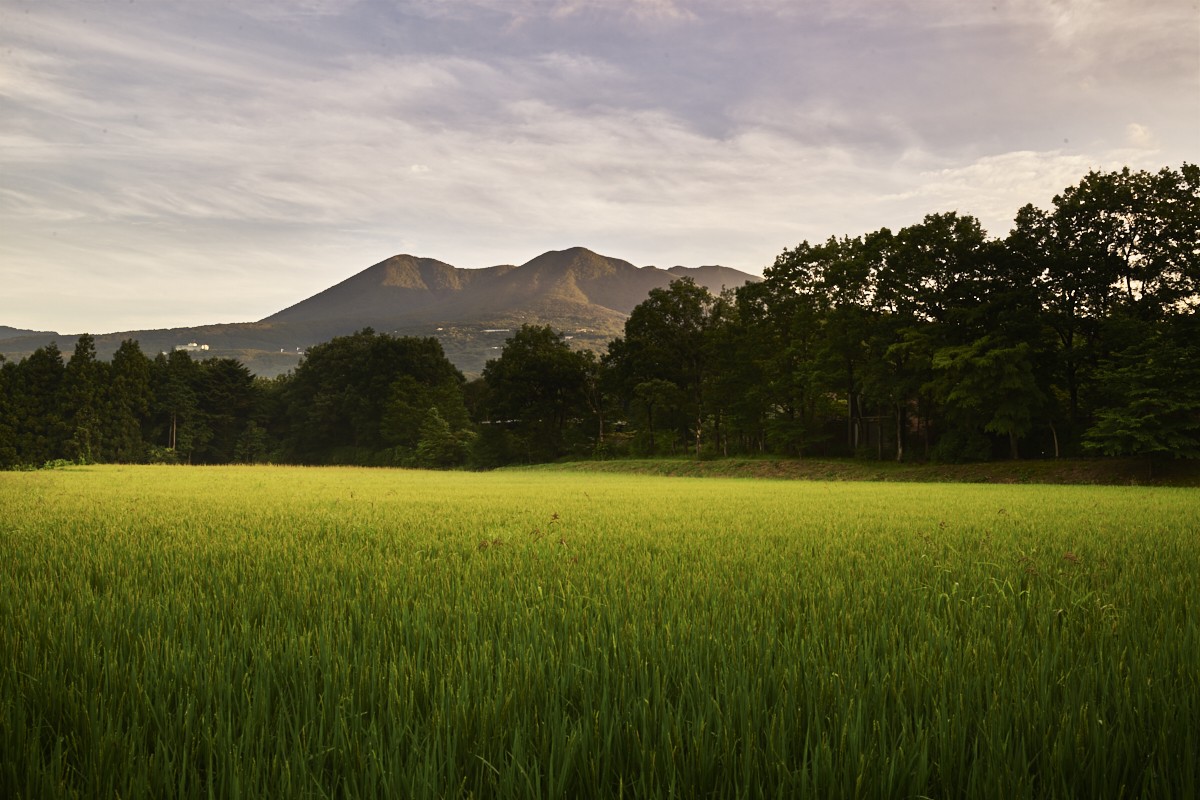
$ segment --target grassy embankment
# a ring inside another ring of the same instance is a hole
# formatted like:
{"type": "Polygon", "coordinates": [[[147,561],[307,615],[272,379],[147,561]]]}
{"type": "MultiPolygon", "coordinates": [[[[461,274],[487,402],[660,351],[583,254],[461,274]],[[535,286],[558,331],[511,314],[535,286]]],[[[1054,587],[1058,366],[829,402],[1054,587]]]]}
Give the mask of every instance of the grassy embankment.
{"type": "Polygon", "coordinates": [[[1200,794],[1200,613],[1200,501],[1190,489],[664,479],[641,476],[515,472],[485,474],[282,468],[93,467],[0,476],[0,797],[175,797],[617,797],[771,796],[776,797],[1185,797],[1200,794]]]}
{"type": "Polygon", "coordinates": [[[593,472],[688,477],[762,478],[825,481],[858,481],[1024,484],[1136,485],[1200,487],[1200,460],[1110,458],[997,461],[971,464],[905,463],[859,459],[820,459],[734,458],[703,460],[681,458],[620,459],[605,461],[579,461],[511,468],[559,472],[593,472]]]}

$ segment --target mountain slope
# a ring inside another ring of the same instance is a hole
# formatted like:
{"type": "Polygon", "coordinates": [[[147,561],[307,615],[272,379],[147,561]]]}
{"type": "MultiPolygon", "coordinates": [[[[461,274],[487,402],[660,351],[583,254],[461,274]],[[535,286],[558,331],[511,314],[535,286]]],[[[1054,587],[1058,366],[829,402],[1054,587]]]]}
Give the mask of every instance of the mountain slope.
{"type": "Polygon", "coordinates": [[[437,260],[403,255],[397,255],[373,266],[311,297],[266,318],[260,322],[311,322],[352,317],[367,319],[380,319],[421,312],[429,304],[459,291],[476,276],[437,260]]]}
{"type": "Polygon", "coordinates": [[[748,282],[756,282],[762,279],[732,268],[716,265],[709,265],[696,267],[675,266],[665,271],[677,278],[690,277],[697,284],[703,286],[714,295],[718,295],[725,289],[735,289],[748,282]]]}

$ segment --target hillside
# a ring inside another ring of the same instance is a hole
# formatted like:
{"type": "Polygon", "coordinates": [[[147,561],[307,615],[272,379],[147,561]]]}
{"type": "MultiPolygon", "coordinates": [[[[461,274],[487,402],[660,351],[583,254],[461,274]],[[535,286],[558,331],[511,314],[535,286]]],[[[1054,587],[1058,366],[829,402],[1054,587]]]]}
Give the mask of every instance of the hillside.
{"type": "MultiPolygon", "coordinates": [[[[524,323],[549,325],[571,337],[574,346],[599,350],[622,331],[627,314],[654,289],[686,276],[715,293],[760,278],[721,266],[645,268],[580,247],[544,253],[521,265],[502,265],[479,269],[464,269],[430,258],[399,254],[380,262],[323,291],[256,322],[96,334],[97,355],[108,359],[125,339],[133,338],[151,355],[193,342],[208,345],[203,357],[237,357],[257,374],[270,378],[296,366],[305,348],[368,327],[397,335],[432,336],[439,338],[448,357],[466,374],[479,374],[487,360],[496,356],[510,332],[524,323]]],[[[0,327],[0,353],[16,360],[53,341],[68,355],[78,336],[34,332],[0,327]]]]}

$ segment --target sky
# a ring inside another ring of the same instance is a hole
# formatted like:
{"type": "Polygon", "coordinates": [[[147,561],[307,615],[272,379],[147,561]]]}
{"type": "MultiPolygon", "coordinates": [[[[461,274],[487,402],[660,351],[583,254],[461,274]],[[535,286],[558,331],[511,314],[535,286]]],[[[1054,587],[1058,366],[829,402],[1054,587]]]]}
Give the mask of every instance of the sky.
{"type": "Polygon", "coordinates": [[[397,253],[433,258],[464,268],[523,263],[546,251],[581,246],[643,266],[723,264],[757,274],[798,242],[906,226],[944,210],[975,215],[992,236],[1004,236],[1021,205],[1051,206],[1053,196],[1094,170],[1175,168],[1200,160],[1200,3],[1190,0],[252,0],[0,0],[0,325],[65,333],[95,333],[259,320],[397,253]]]}

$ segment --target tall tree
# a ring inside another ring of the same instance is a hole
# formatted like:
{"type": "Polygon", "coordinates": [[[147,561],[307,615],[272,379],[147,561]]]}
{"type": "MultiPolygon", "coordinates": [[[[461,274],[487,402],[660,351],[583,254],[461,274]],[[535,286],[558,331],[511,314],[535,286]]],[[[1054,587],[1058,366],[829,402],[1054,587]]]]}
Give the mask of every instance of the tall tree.
{"type": "Polygon", "coordinates": [[[739,294],[742,316],[748,326],[765,380],[764,392],[768,405],[765,428],[768,444],[773,450],[791,455],[804,455],[807,449],[822,440],[824,422],[833,415],[829,401],[831,390],[823,361],[824,321],[827,299],[824,293],[824,273],[828,254],[825,246],[803,242],[794,249],[786,249],[764,273],[764,282],[743,287],[739,294]]]}
{"type": "Polygon", "coordinates": [[[486,362],[482,377],[488,388],[488,413],[492,424],[504,426],[514,433],[526,458],[532,461],[552,459],[565,453],[568,445],[567,430],[569,420],[588,416],[587,391],[589,369],[588,358],[573,350],[562,335],[547,326],[522,325],[506,342],[499,358],[486,362]]]}
{"type": "Polygon", "coordinates": [[[447,359],[436,338],[395,337],[366,329],[350,336],[339,337],[311,348],[291,378],[281,386],[286,432],[284,453],[289,459],[305,463],[393,464],[412,457],[419,439],[420,428],[430,407],[436,405],[443,418],[455,424],[466,424],[461,392],[462,376],[447,359]]]}
{"type": "Polygon", "coordinates": [[[658,452],[656,440],[658,431],[661,426],[659,420],[668,412],[679,409],[683,404],[684,399],[678,385],[671,381],[656,378],[652,378],[640,382],[633,387],[633,400],[644,413],[644,435],[648,454],[654,455],[658,452]]]}
{"type": "Polygon", "coordinates": [[[438,417],[456,436],[471,427],[470,418],[465,405],[461,377],[456,370],[445,370],[440,380],[417,373],[401,374],[392,384],[389,390],[389,398],[384,408],[380,428],[383,441],[396,449],[400,461],[416,450],[431,409],[438,409],[438,417]]]}
{"type": "Polygon", "coordinates": [[[877,251],[887,237],[831,239],[826,245],[827,256],[822,272],[822,283],[826,299],[821,356],[830,386],[839,387],[845,397],[846,434],[845,445],[848,453],[855,453],[863,442],[863,381],[868,353],[867,346],[876,317],[870,306],[876,268],[880,261],[877,251]]]}
{"type": "Polygon", "coordinates": [[[429,409],[421,426],[415,453],[415,462],[418,466],[443,469],[462,465],[466,462],[474,432],[465,429],[453,430],[449,422],[444,419],[435,405],[429,409]]]}
{"type": "Polygon", "coordinates": [[[0,355],[0,470],[15,467],[19,462],[17,432],[15,424],[17,418],[16,395],[17,366],[0,355]]]}
{"type": "Polygon", "coordinates": [[[202,446],[197,448],[195,460],[201,463],[229,463],[235,460],[238,446],[254,413],[257,403],[257,390],[250,370],[233,358],[210,358],[199,364],[198,410],[209,433],[202,446]]]}
{"type": "Polygon", "coordinates": [[[1186,163],[1179,172],[1166,168],[1155,174],[1139,171],[1090,172],[1077,184],[1054,198],[1053,220],[1056,234],[1069,242],[1071,248],[1105,284],[1096,288],[1101,312],[1107,312],[1114,304],[1140,319],[1156,319],[1171,313],[1179,302],[1195,304],[1196,243],[1200,229],[1200,168],[1186,163]]]}
{"type": "Polygon", "coordinates": [[[1009,345],[995,336],[983,336],[968,344],[942,348],[932,357],[936,376],[934,384],[950,415],[967,428],[979,427],[1008,438],[1010,458],[1019,459],[1018,441],[1030,431],[1045,401],[1036,379],[1030,345],[1024,342],[1009,345]]]}
{"type": "Polygon", "coordinates": [[[86,463],[96,461],[102,454],[102,423],[105,401],[104,396],[108,383],[108,364],[97,361],[94,339],[90,334],[83,334],[79,338],[70,361],[65,365],[63,383],[63,399],[64,421],[68,430],[67,451],[71,459],[86,463]]]}
{"type": "Polygon", "coordinates": [[[212,434],[200,405],[203,375],[201,367],[186,351],[175,350],[167,354],[159,354],[151,364],[151,377],[155,392],[153,444],[162,448],[175,460],[191,463],[193,454],[204,449],[212,434]]]}
{"type": "Polygon", "coordinates": [[[704,391],[713,427],[711,439],[716,450],[723,455],[761,452],[765,447],[765,424],[768,414],[762,353],[756,351],[753,331],[745,322],[738,292],[727,290],[715,303],[710,313],[706,333],[706,383],[704,391]]]}
{"type": "Polygon", "coordinates": [[[105,461],[129,463],[140,462],[146,457],[143,429],[150,421],[150,410],[153,400],[151,384],[151,361],[144,355],[135,339],[122,341],[113,357],[109,371],[110,379],[107,395],[107,407],[103,427],[103,452],[105,461]]]}
{"type": "Polygon", "coordinates": [[[582,372],[583,376],[582,395],[585,404],[595,421],[595,445],[593,451],[597,456],[607,453],[605,420],[609,418],[612,399],[605,390],[602,362],[593,350],[579,351],[582,362],[582,372]]]}
{"type": "Polygon", "coordinates": [[[977,218],[950,212],[928,215],[919,223],[900,230],[894,237],[886,236],[886,246],[876,245],[882,259],[876,271],[876,303],[890,312],[919,321],[940,323],[946,320],[952,309],[975,299],[969,291],[981,269],[987,237],[977,218]]]}
{"type": "Polygon", "coordinates": [[[706,409],[703,395],[708,366],[706,362],[706,330],[715,300],[707,290],[688,278],[673,281],[668,287],[651,290],[647,299],[634,308],[625,323],[624,336],[610,343],[606,359],[625,398],[632,398],[635,387],[650,380],[663,380],[673,383],[682,399],[675,419],[677,435],[698,453],[701,447],[706,409]]]}
{"type": "Polygon", "coordinates": [[[12,383],[15,390],[13,404],[16,410],[17,448],[21,463],[38,464],[67,456],[67,428],[63,416],[61,391],[64,373],[64,364],[61,352],[53,342],[38,349],[19,363],[12,383]]]}
{"type": "Polygon", "coordinates": [[[1098,410],[1095,423],[1085,434],[1085,447],[1091,451],[1111,455],[1145,456],[1152,463],[1155,458],[1170,457],[1200,458],[1200,315],[1193,313],[1169,326],[1160,326],[1148,336],[1137,340],[1104,362],[1098,376],[1104,388],[1104,398],[1098,410]]]}
{"type": "Polygon", "coordinates": [[[1066,398],[1069,446],[1077,443],[1104,391],[1097,372],[1098,365],[1125,344],[1111,334],[1124,328],[1120,316],[1148,322],[1179,314],[1200,302],[1200,267],[1200,167],[1185,163],[1179,171],[1164,169],[1155,174],[1143,172],[1092,172],[1054,198],[1051,212],[1025,206],[1017,215],[1015,227],[1007,241],[1009,252],[1029,265],[1041,294],[1044,321],[1057,336],[1057,382],[1066,398]]]}

